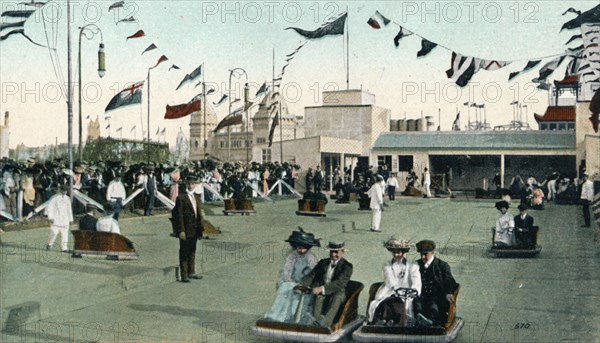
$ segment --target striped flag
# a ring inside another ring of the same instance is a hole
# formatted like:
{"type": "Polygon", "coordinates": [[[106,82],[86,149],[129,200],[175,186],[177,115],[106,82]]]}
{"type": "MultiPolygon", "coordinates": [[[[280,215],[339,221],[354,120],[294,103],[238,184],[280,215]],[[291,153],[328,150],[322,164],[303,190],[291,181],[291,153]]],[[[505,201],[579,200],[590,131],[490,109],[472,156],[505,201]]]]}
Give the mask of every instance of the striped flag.
{"type": "Polygon", "coordinates": [[[385,17],[378,11],[376,11],[374,15],[370,17],[368,21],[367,22],[368,25],[375,29],[380,29],[388,25],[391,21],[385,17]]]}
{"type": "Polygon", "coordinates": [[[414,33],[400,26],[399,32],[398,33],[394,38],[393,40],[396,47],[399,47],[399,41],[404,37],[409,36],[414,34],[414,33]]]}

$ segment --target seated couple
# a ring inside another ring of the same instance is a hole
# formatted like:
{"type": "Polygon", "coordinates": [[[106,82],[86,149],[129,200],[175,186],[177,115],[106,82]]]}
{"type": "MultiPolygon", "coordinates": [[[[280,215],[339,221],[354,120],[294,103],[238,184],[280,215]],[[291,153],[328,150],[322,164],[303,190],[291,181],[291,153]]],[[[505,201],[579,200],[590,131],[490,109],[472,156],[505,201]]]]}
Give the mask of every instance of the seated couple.
{"type": "Polygon", "coordinates": [[[407,260],[406,255],[410,249],[409,241],[392,238],[384,243],[384,247],[391,252],[393,258],[383,268],[384,281],[378,290],[368,309],[368,324],[373,325],[404,326],[442,326],[447,322],[449,304],[454,301],[453,294],[458,287],[451,273],[450,267],[446,262],[434,257],[435,243],[429,240],[419,241],[416,246],[421,257],[415,264],[407,260]],[[408,292],[398,292],[399,289],[413,289],[412,294],[408,292]]]}
{"type": "Polygon", "coordinates": [[[309,251],[312,246],[320,246],[319,241],[315,239],[313,234],[307,233],[300,228],[299,232],[295,230],[287,240],[294,250],[287,257],[278,285],[277,297],[270,311],[263,318],[273,321],[295,323],[306,325],[315,325],[325,327],[331,327],[340,308],[345,300],[345,289],[351,277],[353,269],[352,264],[344,259],[345,244],[330,242],[328,248],[330,257],[316,262],[316,257],[309,251]]]}
{"type": "Polygon", "coordinates": [[[534,244],[534,218],[527,214],[527,205],[522,203],[518,207],[520,214],[514,217],[508,213],[509,203],[506,201],[500,201],[495,204],[495,206],[501,213],[493,229],[494,233],[494,239],[493,246],[497,248],[517,246],[530,246],[534,244]]]}

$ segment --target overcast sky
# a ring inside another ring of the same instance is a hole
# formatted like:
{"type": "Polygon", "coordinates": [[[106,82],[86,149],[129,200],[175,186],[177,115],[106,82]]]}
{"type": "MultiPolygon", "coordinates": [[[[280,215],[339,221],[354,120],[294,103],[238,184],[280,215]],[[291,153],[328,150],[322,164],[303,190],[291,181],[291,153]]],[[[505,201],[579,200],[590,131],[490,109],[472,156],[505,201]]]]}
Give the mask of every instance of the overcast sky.
{"type": "MultiPolygon", "coordinates": [[[[106,52],[106,77],[98,78],[96,57],[100,36],[82,40],[82,73],[84,89],[83,117],[100,118],[103,135],[108,121],[104,109],[112,97],[129,83],[145,80],[150,67],[164,54],[170,59],[151,71],[151,113],[150,132],[153,138],[158,128],[166,128],[166,140],[173,144],[180,128],[188,135],[189,118],[164,121],[165,106],[186,103],[202,89],[191,84],[174,91],[183,77],[204,62],[206,81],[213,83],[217,91],[208,99],[216,102],[222,93],[227,91],[230,68],[245,68],[254,93],[263,82],[272,78],[274,48],[276,75],[280,72],[287,56],[305,40],[299,34],[285,28],[291,26],[312,31],[333,17],[348,10],[350,89],[362,88],[376,94],[376,105],[391,109],[393,119],[418,118],[421,112],[433,116],[437,126],[439,108],[441,110],[441,130],[449,130],[457,110],[461,111],[461,127],[467,124],[467,112],[463,102],[486,103],[487,119],[492,125],[508,124],[513,117],[511,102],[516,99],[528,104],[528,122],[534,125],[533,112],[543,113],[547,105],[548,92],[536,90],[531,81],[548,58],[536,68],[508,82],[508,73],[523,69],[527,61],[564,53],[567,47],[577,47],[581,41],[565,44],[578,30],[560,32],[560,26],[574,14],[561,15],[569,6],[584,11],[596,5],[598,1],[406,1],[332,2],[310,1],[291,2],[271,1],[224,2],[198,1],[126,1],[122,9],[107,11],[112,2],[73,1],[72,47],[73,51],[73,81],[77,80],[77,46],[80,26],[93,22],[101,28],[106,52]],[[480,58],[515,61],[499,71],[482,71],[475,75],[468,86],[459,89],[445,74],[450,65],[451,51],[480,58]],[[416,58],[422,40],[414,35],[402,39],[397,49],[392,42],[399,30],[398,24],[440,45],[425,57],[416,58]],[[375,30],[365,23],[378,10],[393,22],[380,30],[375,30]],[[116,24],[116,20],[133,16],[138,22],[116,24]],[[139,30],[144,30],[146,37],[125,40],[139,30]],[[152,42],[159,48],[140,55],[152,42]],[[167,71],[173,63],[182,69],[167,71]]],[[[19,36],[13,36],[0,43],[0,81],[2,85],[1,112],[11,112],[11,149],[22,142],[31,147],[67,141],[67,106],[59,87],[54,65],[60,64],[61,80],[66,80],[67,67],[66,36],[66,1],[52,1],[27,20],[25,32],[38,43],[56,46],[58,60],[53,61],[48,49],[35,46],[19,36]]],[[[304,107],[322,104],[322,90],[346,89],[346,56],[343,36],[329,36],[306,43],[287,68],[282,82],[291,112],[304,116],[304,107]]],[[[114,131],[121,126],[123,138],[140,138],[142,124],[146,130],[147,91],[144,87],[143,104],[109,112],[113,138],[121,135],[114,131]]],[[[77,142],[78,87],[74,88],[74,142],[77,142]]],[[[1,1],[2,11],[25,8],[18,2],[1,1]]],[[[220,120],[227,114],[227,104],[216,108],[220,120]]],[[[567,62],[550,78],[562,79],[567,62]]],[[[233,78],[235,89],[240,89],[243,78],[233,78]]]]}

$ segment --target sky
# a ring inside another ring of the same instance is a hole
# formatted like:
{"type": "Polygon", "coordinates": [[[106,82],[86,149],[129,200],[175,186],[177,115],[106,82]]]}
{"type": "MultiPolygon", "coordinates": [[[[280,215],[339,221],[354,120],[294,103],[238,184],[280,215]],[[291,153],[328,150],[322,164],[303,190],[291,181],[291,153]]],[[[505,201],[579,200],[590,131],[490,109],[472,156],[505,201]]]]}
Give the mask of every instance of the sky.
{"type": "MultiPolygon", "coordinates": [[[[573,18],[574,14],[561,15],[570,7],[584,11],[596,6],[598,1],[346,1],[126,1],[122,9],[107,11],[113,1],[72,1],[72,60],[73,80],[77,82],[77,54],[79,27],[91,23],[101,28],[106,57],[106,76],[99,78],[96,70],[99,35],[82,39],[83,137],[87,135],[87,116],[100,119],[102,135],[107,136],[106,126],[110,123],[111,137],[142,138],[141,128],[147,126],[147,90],[145,86],[142,104],[105,113],[104,109],[112,97],[129,84],[145,80],[151,68],[163,54],[170,59],[150,72],[150,133],[153,140],[168,141],[173,147],[178,131],[189,134],[189,117],[164,121],[165,106],[186,103],[202,90],[193,83],[174,90],[184,76],[203,63],[205,81],[217,90],[207,99],[215,103],[228,89],[230,69],[244,68],[251,86],[251,98],[263,82],[271,80],[273,71],[278,75],[288,55],[305,40],[288,26],[314,30],[333,17],[348,11],[347,31],[349,36],[349,88],[367,90],[375,95],[377,106],[391,109],[392,119],[432,117],[437,128],[439,115],[442,130],[450,130],[457,112],[461,111],[461,127],[467,123],[466,101],[486,104],[486,119],[492,126],[507,124],[513,119],[512,100],[527,104],[527,122],[537,129],[532,113],[543,114],[548,104],[548,92],[536,89],[531,80],[538,76],[539,68],[554,56],[581,43],[564,44],[580,30],[559,30],[563,23],[573,18]],[[513,61],[509,66],[496,71],[479,71],[465,88],[459,88],[444,73],[450,66],[452,52],[487,59],[513,61]],[[439,44],[428,56],[416,58],[422,40],[415,35],[403,38],[397,48],[392,41],[398,32],[398,25],[439,44]],[[377,31],[365,23],[377,10],[393,22],[377,31]],[[548,57],[536,68],[508,82],[509,73],[523,69],[527,61],[548,57]],[[139,30],[144,30],[146,37],[125,40],[139,30]],[[137,22],[115,22],[132,15],[137,22]],[[158,48],[141,55],[142,51],[154,43],[158,48]],[[157,137],[155,132],[166,128],[166,135],[157,137]],[[173,63],[182,70],[168,70],[173,63]]],[[[37,47],[18,35],[0,42],[1,113],[10,112],[10,148],[22,143],[30,147],[67,141],[67,104],[59,83],[67,79],[66,1],[51,1],[27,20],[25,31],[35,42],[56,47],[55,59],[47,48],[37,47]]],[[[282,83],[283,94],[292,113],[303,117],[304,107],[321,105],[323,90],[346,89],[346,54],[343,36],[327,36],[308,42],[295,56],[286,70],[282,83]]],[[[74,87],[74,143],[78,140],[78,95],[74,87]]],[[[1,1],[1,11],[25,8],[20,1],[1,1]]],[[[245,77],[232,77],[232,87],[240,97],[245,77]]],[[[226,116],[229,107],[225,104],[216,108],[219,120],[226,116]]],[[[549,79],[563,79],[565,62],[549,79]]]]}

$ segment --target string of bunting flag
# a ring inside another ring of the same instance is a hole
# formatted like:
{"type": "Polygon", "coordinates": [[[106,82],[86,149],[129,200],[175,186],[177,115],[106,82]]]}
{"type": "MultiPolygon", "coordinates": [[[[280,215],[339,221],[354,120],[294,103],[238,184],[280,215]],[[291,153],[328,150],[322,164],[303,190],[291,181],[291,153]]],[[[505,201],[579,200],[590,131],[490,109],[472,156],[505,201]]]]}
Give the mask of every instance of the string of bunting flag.
{"type": "MultiPolygon", "coordinates": [[[[378,11],[367,20],[368,25],[377,30],[382,29],[392,23],[399,27],[399,31],[393,39],[394,46],[399,47],[402,38],[414,35],[421,38],[421,48],[417,53],[417,57],[425,57],[438,46],[452,53],[450,69],[446,71],[447,77],[455,82],[460,87],[466,86],[473,76],[480,70],[494,71],[505,67],[514,62],[527,61],[526,65],[522,70],[510,73],[508,80],[512,80],[519,75],[534,68],[541,63],[543,59],[553,58],[539,70],[539,76],[531,81],[539,84],[541,89],[548,88],[547,79],[560,65],[568,56],[576,61],[583,58],[586,49],[597,48],[592,39],[586,45],[585,37],[587,32],[598,32],[598,26],[593,26],[586,28],[582,27],[583,35],[574,35],[566,44],[583,38],[584,44],[575,48],[569,48],[563,53],[535,58],[504,61],[479,58],[462,54],[450,48],[431,41],[419,34],[387,18],[378,11]]],[[[571,8],[562,14],[575,13],[578,17],[565,23],[561,29],[573,29],[589,23],[600,23],[600,4],[594,8],[582,13],[571,8]]],[[[569,65],[569,69],[580,69],[575,66],[575,62],[571,61],[573,65],[569,65]]]]}

